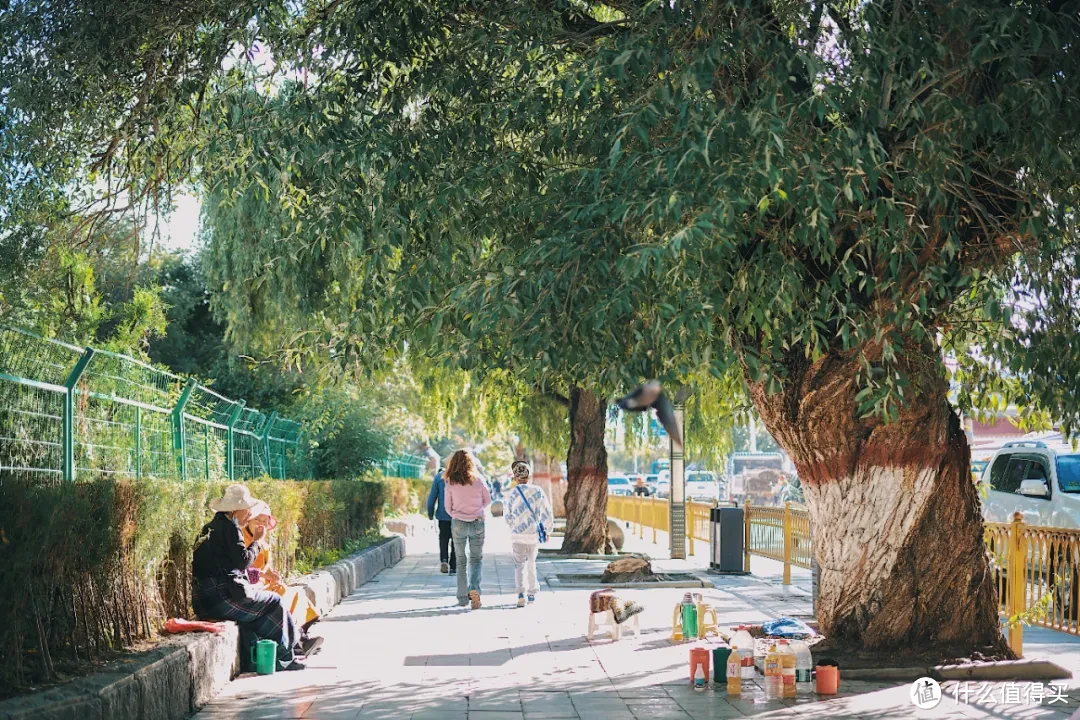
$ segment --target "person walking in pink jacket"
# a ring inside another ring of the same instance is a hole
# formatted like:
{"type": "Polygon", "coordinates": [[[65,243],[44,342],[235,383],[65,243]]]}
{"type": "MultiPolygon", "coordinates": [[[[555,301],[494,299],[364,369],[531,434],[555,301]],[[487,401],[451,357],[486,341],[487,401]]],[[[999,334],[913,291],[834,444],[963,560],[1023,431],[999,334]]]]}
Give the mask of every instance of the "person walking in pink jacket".
{"type": "Polygon", "coordinates": [[[444,472],[446,508],[451,518],[451,526],[457,569],[457,601],[462,607],[471,602],[472,609],[479,609],[481,605],[480,592],[486,509],[491,503],[490,492],[477,470],[470,454],[462,449],[453,454],[444,472]]]}

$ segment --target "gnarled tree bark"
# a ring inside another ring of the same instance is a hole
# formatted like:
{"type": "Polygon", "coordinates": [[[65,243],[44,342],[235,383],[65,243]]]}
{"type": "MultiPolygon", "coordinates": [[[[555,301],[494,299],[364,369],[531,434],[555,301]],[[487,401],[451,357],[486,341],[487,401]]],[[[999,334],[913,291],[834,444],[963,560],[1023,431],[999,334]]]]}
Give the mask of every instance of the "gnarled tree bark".
{"type": "Polygon", "coordinates": [[[569,413],[571,434],[567,460],[567,488],[565,497],[566,529],[562,550],[566,553],[601,553],[608,548],[606,507],[607,495],[607,455],[604,440],[607,410],[606,402],[590,391],[576,386],[570,388],[569,413]]]}
{"type": "Polygon", "coordinates": [[[962,658],[975,651],[994,656],[1011,656],[999,628],[996,591],[983,542],[983,528],[977,491],[970,478],[968,443],[957,416],[947,401],[948,387],[938,349],[909,342],[899,362],[910,381],[897,422],[887,423],[878,417],[859,417],[856,400],[857,354],[834,352],[813,364],[795,352],[784,363],[790,375],[782,392],[768,395],[762,386],[751,384],[752,399],[768,429],[790,455],[802,480],[813,529],[813,547],[821,570],[818,618],[823,633],[836,645],[878,650],[902,649],[962,658]]]}

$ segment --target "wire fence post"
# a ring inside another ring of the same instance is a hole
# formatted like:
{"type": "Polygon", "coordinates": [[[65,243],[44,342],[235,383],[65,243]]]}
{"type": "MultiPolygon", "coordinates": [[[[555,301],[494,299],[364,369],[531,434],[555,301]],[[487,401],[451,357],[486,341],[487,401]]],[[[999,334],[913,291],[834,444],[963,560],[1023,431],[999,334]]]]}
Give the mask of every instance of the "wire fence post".
{"type": "Polygon", "coordinates": [[[173,445],[178,454],[179,469],[181,480],[188,480],[188,472],[186,450],[186,438],[184,418],[184,411],[197,384],[194,379],[189,379],[182,390],[180,397],[172,412],[173,438],[173,445]]]}
{"type": "Polygon", "coordinates": [[[74,445],[75,441],[74,425],[75,407],[74,399],[77,385],[94,355],[93,349],[87,347],[66,379],[65,384],[62,441],[62,467],[64,480],[68,482],[74,481],[76,474],[74,445]]]}
{"type": "Polygon", "coordinates": [[[246,405],[246,401],[241,400],[236,402],[228,419],[226,434],[226,474],[230,482],[235,482],[235,445],[234,430],[246,405]]]}
{"type": "Polygon", "coordinates": [[[135,415],[134,432],[134,440],[135,444],[134,453],[134,466],[135,476],[138,481],[142,476],[142,471],[141,456],[142,452],[141,443],[141,437],[142,411],[141,407],[136,406],[134,410],[135,415]]]}
{"type": "Polygon", "coordinates": [[[274,477],[273,472],[273,464],[271,452],[270,435],[271,430],[278,417],[277,411],[273,411],[266,423],[260,441],[264,447],[267,466],[267,474],[272,478],[274,477]]]}

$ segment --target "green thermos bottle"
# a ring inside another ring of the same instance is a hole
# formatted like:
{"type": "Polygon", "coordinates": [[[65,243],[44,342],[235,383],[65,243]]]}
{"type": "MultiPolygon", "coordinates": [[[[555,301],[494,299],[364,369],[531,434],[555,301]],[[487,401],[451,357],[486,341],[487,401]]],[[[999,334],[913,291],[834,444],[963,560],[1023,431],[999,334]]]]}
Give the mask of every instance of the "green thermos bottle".
{"type": "Polygon", "coordinates": [[[697,608],[693,601],[693,598],[688,595],[684,600],[682,606],[682,615],[683,637],[687,639],[696,639],[698,631],[697,627],[698,625],[697,608]]]}

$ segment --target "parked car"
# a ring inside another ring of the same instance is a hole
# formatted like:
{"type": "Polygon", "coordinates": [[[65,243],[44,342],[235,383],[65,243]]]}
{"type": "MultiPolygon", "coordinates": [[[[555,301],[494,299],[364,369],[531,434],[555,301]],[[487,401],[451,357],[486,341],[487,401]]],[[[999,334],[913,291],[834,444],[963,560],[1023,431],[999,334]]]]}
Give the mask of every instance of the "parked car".
{"type": "Polygon", "coordinates": [[[1040,441],[1015,441],[1007,443],[996,453],[983,473],[981,481],[986,487],[986,495],[982,505],[984,519],[993,522],[1010,522],[1014,512],[1020,511],[1026,524],[1076,529],[1080,527],[1080,452],[1059,452],[1040,441]]]}
{"type": "MultiPolygon", "coordinates": [[[[1020,512],[1025,524],[1070,529],[1080,528],[1080,453],[1067,449],[1057,450],[1040,441],[1013,441],[1005,444],[993,457],[981,477],[984,493],[982,513],[985,520],[1002,523],[1011,522],[1014,513],[1020,512]]],[[[1051,547],[1039,562],[1040,572],[1048,572],[1054,578],[1053,601],[1066,619],[1076,619],[1080,608],[1080,571],[1076,557],[1051,547]]],[[[998,575],[1003,589],[1005,572],[998,575]]]]}
{"type": "MultiPolygon", "coordinates": [[[[689,500],[710,503],[719,499],[726,486],[725,482],[717,478],[716,474],[708,471],[687,471],[685,477],[685,497],[689,500]]],[[[654,496],[660,499],[668,499],[670,495],[670,473],[663,471],[656,476],[654,496]]]]}
{"type": "Polygon", "coordinates": [[[670,471],[665,469],[658,472],[657,476],[656,497],[662,499],[667,499],[670,494],[670,471]]]}
{"type": "Polygon", "coordinates": [[[659,479],[659,474],[650,474],[645,476],[646,483],[650,490],[655,494],[659,479]]]}
{"type": "Polygon", "coordinates": [[[715,474],[708,471],[688,471],[685,476],[686,483],[685,488],[685,495],[688,500],[699,502],[711,503],[719,499],[720,486],[715,474]]]}
{"type": "Polygon", "coordinates": [[[633,487],[630,481],[626,476],[620,475],[608,475],[608,495],[629,496],[633,493],[633,487]]]}

